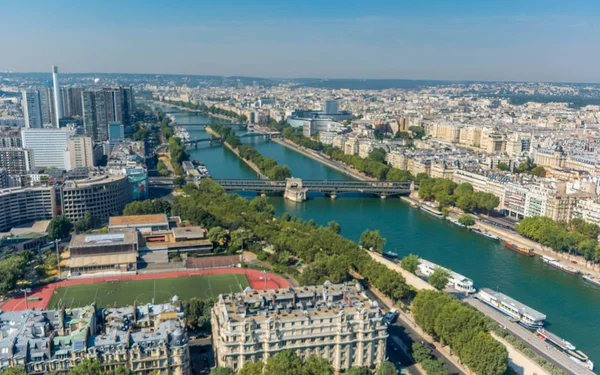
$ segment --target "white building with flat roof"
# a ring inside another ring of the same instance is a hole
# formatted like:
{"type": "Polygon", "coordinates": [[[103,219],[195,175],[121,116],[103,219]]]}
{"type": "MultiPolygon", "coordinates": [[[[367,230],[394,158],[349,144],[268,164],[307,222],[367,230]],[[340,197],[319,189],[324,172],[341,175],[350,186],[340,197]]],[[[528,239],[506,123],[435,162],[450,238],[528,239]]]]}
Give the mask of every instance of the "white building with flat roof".
{"type": "Polygon", "coordinates": [[[21,130],[23,148],[29,149],[30,155],[30,162],[31,168],[45,168],[52,167],[61,170],[71,170],[70,156],[68,150],[68,145],[69,137],[73,135],[73,130],[68,128],[25,128],[21,130]]]}

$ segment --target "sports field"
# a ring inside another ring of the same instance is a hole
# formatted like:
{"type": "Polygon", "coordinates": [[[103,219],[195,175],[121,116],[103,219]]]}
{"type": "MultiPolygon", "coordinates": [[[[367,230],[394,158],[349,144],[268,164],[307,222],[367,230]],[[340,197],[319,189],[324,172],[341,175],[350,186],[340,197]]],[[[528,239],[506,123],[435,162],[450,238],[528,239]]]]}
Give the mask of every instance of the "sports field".
{"type": "Polygon", "coordinates": [[[127,280],[121,281],[117,279],[100,283],[73,285],[60,287],[55,290],[48,305],[48,309],[55,309],[63,304],[66,308],[86,306],[95,300],[98,307],[114,306],[115,302],[119,306],[125,306],[132,305],[135,300],[138,305],[150,303],[162,303],[169,302],[175,294],[182,300],[189,299],[194,297],[202,299],[213,298],[223,293],[241,292],[250,284],[245,274],[209,274],[197,276],[184,276],[173,278],[134,280],[127,280]]]}

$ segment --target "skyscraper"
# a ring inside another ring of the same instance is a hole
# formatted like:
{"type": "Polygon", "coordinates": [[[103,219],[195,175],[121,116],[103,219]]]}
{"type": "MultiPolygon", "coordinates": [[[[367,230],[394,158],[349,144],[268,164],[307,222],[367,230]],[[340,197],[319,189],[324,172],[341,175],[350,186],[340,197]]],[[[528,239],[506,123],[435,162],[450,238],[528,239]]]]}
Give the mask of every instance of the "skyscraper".
{"type": "Polygon", "coordinates": [[[68,147],[70,156],[70,160],[71,168],[86,167],[91,168],[94,166],[94,162],[93,143],[91,137],[87,136],[71,136],[68,141],[68,147]]]}
{"type": "Polygon", "coordinates": [[[64,117],[83,117],[82,102],[82,95],[81,97],[82,90],[81,88],[69,87],[61,87],[61,91],[63,114],[64,117]]]}
{"type": "Polygon", "coordinates": [[[103,141],[108,140],[108,130],[110,122],[118,122],[127,126],[132,124],[132,118],[134,110],[134,106],[133,91],[131,87],[122,87],[108,87],[101,90],[87,91],[82,91],[83,114],[85,134],[91,136],[96,141],[103,141]]]}
{"type": "Polygon", "coordinates": [[[41,103],[40,98],[39,91],[31,89],[22,91],[22,106],[25,120],[25,124],[26,128],[42,128],[42,116],[41,103]]]}
{"type": "Polygon", "coordinates": [[[63,110],[61,100],[61,93],[58,76],[58,70],[57,66],[52,66],[53,85],[54,95],[54,103],[55,125],[57,127],[59,127],[59,121],[63,116],[63,110]]]}

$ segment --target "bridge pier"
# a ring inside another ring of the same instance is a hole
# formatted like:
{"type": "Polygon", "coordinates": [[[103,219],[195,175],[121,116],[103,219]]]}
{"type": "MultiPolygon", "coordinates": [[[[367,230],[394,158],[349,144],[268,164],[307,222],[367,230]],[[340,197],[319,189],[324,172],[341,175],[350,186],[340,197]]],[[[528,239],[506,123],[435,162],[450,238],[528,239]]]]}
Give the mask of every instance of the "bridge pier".
{"type": "Polygon", "coordinates": [[[284,194],[284,198],[296,202],[302,202],[307,200],[307,194],[308,190],[307,188],[303,188],[302,184],[302,180],[297,178],[287,178],[286,185],[284,194]]]}
{"type": "Polygon", "coordinates": [[[330,198],[332,199],[336,199],[337,197],[337,195],[335,194],[330,194],[330,198]]]}
{"type": "Polygon", "coordinates": [[[383,199],[387,199],[387,196],[385,195],[380,195],[380,198],[383,199]]]}

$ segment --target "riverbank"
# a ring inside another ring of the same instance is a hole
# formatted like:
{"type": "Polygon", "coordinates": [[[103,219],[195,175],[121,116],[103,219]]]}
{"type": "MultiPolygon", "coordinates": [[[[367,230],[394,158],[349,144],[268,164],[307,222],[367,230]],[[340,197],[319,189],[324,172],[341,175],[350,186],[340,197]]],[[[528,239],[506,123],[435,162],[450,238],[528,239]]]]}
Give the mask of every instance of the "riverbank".
{"type": "MultiPolygon", "coordinates": [[[[268,177],[262,173],[256,164],[249,160],[247,160],[240,156],[239,151],[231,146],[229,143],[223,140],[222,142],[225,147],[226,147],[232,152],[241,160],[246,164],[255,172],[256,172],[260,179],[268,179],[268,177]]],[[[221,137],[221,135],[212,129],[211,130],[210,126],[206,126],[206,131],[207,133],[217,137],[221,137]]]]}
{"type": "Polygon", "coordinates": [[[332,160],[328,158],[322,153],[302,147],[291,141],[284,138],[272,138],[272,141],[306,156],[329,167],[347,175],[358,180],[365,181],[377,181],[377,179],[370,177],[343,164],[332,160]]]}

